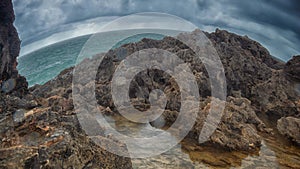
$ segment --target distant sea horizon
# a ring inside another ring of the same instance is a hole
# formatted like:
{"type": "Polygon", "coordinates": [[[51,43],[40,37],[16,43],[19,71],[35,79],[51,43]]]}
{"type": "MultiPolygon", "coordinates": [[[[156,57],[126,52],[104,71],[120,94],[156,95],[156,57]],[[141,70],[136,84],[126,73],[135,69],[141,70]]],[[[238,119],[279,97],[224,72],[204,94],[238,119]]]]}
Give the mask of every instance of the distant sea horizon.
{"type": "MultiPolygon", "coordinates": [[[[20,74],[26,77],[27,80],[30,87],[36,84],[40,84],[41,85],[54,78],[62,71],[66,69],[75,65],[78,56],[81,50],[84,45],[93,34],[88,34],[90,35],[86,35],[68,39],[38,49],[32,52],[18,58],[18,69],[20,74]]],[[[99,47],[95,48],[95,53],[101,53],[109,51],[111,49],[119,47],[125,44],[130,43],[137,42],[144,38],[159,40],[163,39],[166,35],[171,36],[175,36],[183,31],[171,30],[154,30],[148,29],[150,33],[139,33],[142,31],[137,30],[125,30],[106,32],[99,33],[104,45],[99,47]],[[115,40],[125,36],[126,37],[126,34],[132,34],[133,31],[136,35],[126,38],[114,44],[115,40]],[[152,33],[157,31],[159,33],[152,33]]],[[[144,29],[142,32],[146,32],[144,29]]],[[[91,55],[86,57],[92,57],[91,55]]]]}

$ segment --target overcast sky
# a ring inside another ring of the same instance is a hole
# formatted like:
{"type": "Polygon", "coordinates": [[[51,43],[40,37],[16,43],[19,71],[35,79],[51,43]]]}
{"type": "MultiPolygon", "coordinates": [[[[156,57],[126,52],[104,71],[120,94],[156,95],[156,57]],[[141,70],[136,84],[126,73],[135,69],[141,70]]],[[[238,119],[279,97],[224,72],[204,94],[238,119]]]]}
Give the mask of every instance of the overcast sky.
{"type": "MultiPolygon", "coordinates": [[[[288,59],[293,55],[300,54],[300,1],[296,0],[212,0],[13,0],[16,17],[15,24],[22,40],[23,49],[31,52],[35,48],[39,47],[72,37],[96,32],[103,24],[122,16],[139,12],[162,12],[178,16],[187,20],[198,26],[200,29],[211,32],[217,28],[225,29],[242,35],[246,35],[260,42],[270,50],[271,54],[284,60],[288,59]]],[[[27,52],[23,50],[23,54],[27,52]]]]}

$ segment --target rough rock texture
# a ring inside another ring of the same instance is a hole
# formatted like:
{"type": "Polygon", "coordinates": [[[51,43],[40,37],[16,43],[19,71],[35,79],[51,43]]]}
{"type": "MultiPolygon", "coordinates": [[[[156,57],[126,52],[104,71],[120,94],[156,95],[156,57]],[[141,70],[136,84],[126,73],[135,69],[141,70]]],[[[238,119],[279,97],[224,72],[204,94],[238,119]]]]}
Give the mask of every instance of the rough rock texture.
{"type": "Polygon", "coordinates": [[[16,70],[17,64],[17,58],[19,54],[20,48],[20,40],[17,32],[13,24],[15,18],[12,4],[11,0],[2,0],[0,3],[0,59],[0,76],[1,92],[9,93],[13,93],[16,95],[21,96],[27,93],[27,89],[28,85],[25,78],[19,75],[17,69],[16,70]]]}
{"type": "MultiPolygon", "coordinates": [[[[261,112],[267,112],[271,114],[275,114],[281,116],[286,113],[288,108],[290,114],[298,114],[295,110],[295,102],[298,101],[299,97],[295,91],[295,87],[294,83],[287,80],[282,68],[286,65],[284,63],[277,60],[272,57],[267,50],[258,43],[246,37],[238,36],[238,35],[221,30],[215,30],[217,31],[207,35],[214,45],[219,55],[225,70],[228,96],[232,96],[235,91],[241,91],[241,96],[249,99],[255,107],[254,108],[261,112]]],[[[110,57],[113,63],[99,73],[108,73],[108,79],[112,77],[111,66],[117,64],[119,58],[124,58],[124,56],[119,56],[119,50],[125,50],[127,55],[129,55],[138,50],[149,48],[157,48],[166,50],[177,55],[186,62],[191,63],[191,68],[195,73],[199,87],[199,92],[202,97],[209,96],[211,91],[207,74],[204,65],[193,59],[194,55],[190,48],[171,37],[167,37],[160,41],[145,39],[138,43],[125,45],[118,49],[108,52],[107,56],[110,57]]],[[[190,34],[190,37],[197,36],[197,31],[190,34]]]]}
{"type": "MultiPolygon", "coordinates": [[[[91,141],[82,130],[75,114],[72,110],[72,106],[61,103],[67,100],[58,96],[54,96],[46,100],[48,106],[42,107],[38,107],[28,110],[23,108],[31,108],[37,104],[30,101],[22,100],[24,106],[21,108],[19,104],[13,101],[18,98],[1,95],[1,106],[0,137],[1,141],[0,148],[0,168],[86,168],[131,168],[131,164],[130,159],[118,156],[108,152],[91,141]]],[[[112,146],[119,147],[125,147],[117,141],[111,143],[112,146]]],[[[103,135],[103,140],[107,139],[103,135]]]]}
{"type": "Polygon", "coordinates": [[[283,117],[277,121],[277,127],[280,133],[287,136],[299,144],[300,144],[300,120],[299,118],[291,117],[283,117]]]}
{"type": "MultiPolygon", "coordinates": [[[[227,101],[224,116],[215,134],[210,137],[210,141],[221,146],[229,149],[250,150],[260,146],[260,136],[256,133],[261,132],[270,132],[271,130],[265,128],[263,123],[255,114],[266,114],[271,120],[290,115],[295,116],[299,116],[299,96],[295,91],[295,86],[294,82],[287,79],[283,69],[286,64],[273,58],[266,49],[256,42],[246,37],[239,36],[222,30],[215,30],[217,31],[207,35],[216,48],[224,67],[227,81],[227,92],[229,97],[227,101]]],[[[199,92],[203,100],[210,96],[209,77],[202,63],[194,59],[194,52],[187,46],[172,37],[167,37],[162,40],[158,40],[144,39],[139,42],[124,45],[119,48],[108,51],[99,67],[96,79],[96,97],[99,105],[110,108],[113,112],[118,113],[112,100],[110,83],[116,68],[122,59],[136,51],[149,48],[156,48],[163,49],[175,54],[183,60],[191,64],[191,68],[195,75],[199,88],[199,92]]],[[[160,89],[164,91],[168,98],[167,109],[164,114],[167,124],[172,124],[176,119],[180,106],[180,91],[173,78],[167,74],[157,70],[149,70],[139,73],[131,83],[129,95],[132,100],[132,104],[139,110],[147,110],[150,106],[148,98],[150,92],[154,89],[160,89]]],[[[31,89],[36,96],[43,97],[49,97],[58,93],[70,98],[71,89],[72,73],[73,68],[64,71],[55,79],[50,81],[42,86],[37,85],[31,89]]],[[[201,119],[198,119],[199,124],[193,130],[191,136],[197,139],[201,126],[201,119]]],[[[91,84],[84,80],[85,75],[80,75],[84,83],[80,88],[84,88],[88,89],[91,84]]],[[[90,59],[86,59],[82,62],[94,62],[103,55],[97,55],[90,59]]],[[[190,37],[197,36],[197,30],[189,34],[190,37]]],[[[91,69],[87,65],[84,69],[91,69]]]]}
{"type": "MultiPolygon", "coordinates": [[[[210,141],[223,147],[228,148],[232,150],[236,149],[248,151],[253,150],[261,145],[261,139],[257,132],[265,131],[265,126],[263,122],[257,117],[254,111],[251,106],[251,102],[247,99],[242,97],[238,98],[228,96],[226,105],[222,119],[213,135],[210,136],[210,141]]],[[[206,116],[202,115],[207,115],[210,106],[209,101],[207,102],[200,112],[195,126],[193,132],[199,135],[200,133],[206,116]]]]}
{"type": "MultiPolygon", "coordinates": [[[[224,112],[221,120],[213,134],[209,138],[209,142],[220,146],[229,150],[235,150],[252,151],[261,145],[261,139],[258,132],[267,132],[265,125],[256,115],[254,111],[251,106],[251,103],[248,99],[240,97],[236,98],[237,97],[228,96],[224,112]]],[[[202,128],[211,107],[211,97],[210,97],[201,102],[200,108],[195,125],[194,126],[189,135],[189,137],[193,138],[197,140],[202,130],[202,128]]],[[[171,111],[167,110],[163,115],[168,123],[173,123],[176,119],[178,115],[178,111],[171,111]]]]}
{"type": "MultiPolygon", "coordinates": [[[[14,16],[12,4],[11,0],[0,0],[0,81],[1,85],[0,102],[0,169],[21,168],[103,168],[132,168],[130,159],[112,154],[94,143],[81,128],[73,108],[72,100],[68,97],[69,91],[65,94],[61,96],[54,94],[63,93],[57,90],[51,97],[38,97],[33,95],[28,92],[26,79],[18,74],[16,67],[18,63],[16,59],[19,54],[20,46],[20,41],[14,25],[13,27],[14,16]]],[[[116,141],[112,141],[110,146],[121,147],[126,151],[126,146],[116,141]]],[[[108,140],[104,135],[99,137],[103,140],[108,140]]],[[[65,79],[60,80],[63,83],[65,79]]]]}
{"type": "Polygon", "coordinates": [[[296,56],[293,56],[293,58],[287,62],[284,68],[284,71],[289,78],[294,81],[299,82],[300,82],[300,73],[299,75],[300,69],[300,55],[296,56]]]}
{"type": "MultiPolygon", "coordinates": [[[[71,84],[64,74],[60,79],[53,80],[60,88],[51,83],[51,89],[42,91],[42,98],[36,93],[24,95],[22,98],[10,95],[0,95],[0,138],[1,142],[0,147],[0,168],[90,168],[131,168],[131,160],[128,158],[121,157],[108,152],[90,140],[82,129],[78,121],[73,108],[72,95],[71,91],[63,83],[71,84]]],[[[121,142],[110,140],[111,146],[118,147],[125,147],[121,142]]],[[[106,136],[103,135],[101,139],[106,140],[106,136]]]]}
{"type": "MultiPolygon", "coordinates": [[[[19,76],[16,68],[20,42],[13,24],[14,18],[11,1],[3,0],[0,3],[0,40],[1,68],[0,75],[2,92],[0,96],[0,168],[115,168],[132,168],[130,159],[118,156],[108,152],[91,141],[79,124],[73,104],[72,87],[72,78],[73,68],[66,69],[55,78],[43,85],[35,85],[27,94],[27,82],[23,77],[19,76]]],[[[260,147],[261,140],[260,131],[269,134],[270,129],[266,128],[264,123],[256,115],[266,114],[269,120],[283,118],[278,121],[278,128],[281,133],[292,138],[298,143],[299,137],[299,124],[298,120],[300,107],[299,96],[295,90],[299,73],[299,57],[295,57],[285,65],[271,56],[267,50],[258,43],[248,38],[217,29],[214,33],[205,33],[216,49],[224,66],[227,83],[227,98],[224,114],[216,130],[209,138],[208,142],[230,150],[252,151],[260,147]],[[294,116],[286,118],[284,116],[294,116]]],[[[163,49],[175,54],[189,64],[196,78],[201,98],[200,111],[196,123],[188,136],[197,140],[210,106],[211,92],[208,75],[203,64],[196,59],[193,51],[186,45],[171,37],[166,37],[162,40],[143,39],[139,42],[124,45],[116,49],[108,51],[99,67],[96,79],[96,97],[99,105],[103,110],[103,114],[113,115],[118,112],[112,100],[110,83],[115,69],[125,57],[141,49],[156,48],[163,49]]],[[[181,105],[180,100],[180,90],[172,77],[162,71],[154,70],[147,70],[138,74],[131,83],[129,94],[133,105],[140,110],[147,110],[149,106],[149,93],[154,89],[161,89],[167,94],[168,102],[163,116],[166,123],[159,127],[167,127],[175,121],[181,105]]],[[[95,81],[86,81],[84,74],[80,76],[82,84],[73,90],[89,90],[95,81]]],[[[97,55],[90,59],[85,59],[82,63],[92,63],[102,55],[97,55]]],[[[117,147],[124,147],[123,143],[112,140],[110,146],[117,147]]],[[[199,34],[199,30],[187,34],[191,39],[199,34]]],[[[109,138],[100,131],[100,137],[104,140],[109,138]]],[[[82,68],[89,70],[89,64],[82,68]]]]}
{"type": "Polygon", "coordinates": [[[227,89],[228,95],[232,95],[232,91],[241,91],[241,95],[251,100],[255,110],[259,113],[267,113],[271,116],[276,116],[280,117],[286,115],[294,115],[300,113],[296,110],[296,106],[295,102],[299,100],[299,96],[295,91],[295,84],[287,79],[285,73],[283,73],[284,63],[277,60],[272,57],[267,50],[258,43],[246,37],[239,36],[225,31],[216,30],[216,32],[207,35],[213,42],[218,51],[225,70],[227,81],[227,89]]]}

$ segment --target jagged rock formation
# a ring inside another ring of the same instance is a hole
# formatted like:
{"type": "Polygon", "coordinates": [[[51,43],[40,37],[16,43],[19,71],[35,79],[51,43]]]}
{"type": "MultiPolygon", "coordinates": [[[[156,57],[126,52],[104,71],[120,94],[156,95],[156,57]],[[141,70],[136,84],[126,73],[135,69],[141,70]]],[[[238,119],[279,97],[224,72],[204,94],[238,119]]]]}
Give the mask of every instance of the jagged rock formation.
{"type": "MultiPolygon", "coordinates": [[[[5,96],[1,95],[0,103],[5,106],[1,108],[2,112],[0,116],[1,117],[0,128],[1,137],[0,152],[0,168],[74,168],[131,168],[131,164],[130,159],[112,154],[108,152],[91,141],[82,130],[78,121],[76,114],[72,111],[72,107],[68,107],[61,103],[65,99],[58,96],[47,99],[47,106],[34,108],[30,110],[24,108],[28,108],[32,107],[34,103],[24,101],[25,105],[22,110],[19,105],[15,105],[15,97],[5,96]],[[65,106],[62,110],[61,107],[57,107],[58,104],[65,106]]],[[[121,147],[122,143],[115,143],[117,147],[121,147]]],[[[28,96],[27,96],[26,100],[34,100],[28,96]]]]}
{"type": "MultiPolygon", "coordinates": [[[[58,102],[62,105],[59,101],[64,99],[57,96],[47,99],[48,105],[44,107],[37,107],[31,110],[19,108],[19,105],[15,105],[14,102],[15,97],[5,96],[1,95],[1,109],[2,110],[0,128],[1,137],[0,152],[0,168],[68,168],[72,167],[81,168],[131,168],[131,164],[130,159],[112,154],[103,149],[91,141],[82,130],[75,114],[72,110],[72,107],[68,108],[67,106],[62,109],[55,106],[58,102]]],[[[32,107],[33,103],[24,101],[26,107],[32,107]]],[[[32,100],[28,95],[26,99],[32,100]]],[[[120,144],[115,147],[121,147],[121,142],[120,144]]]]}
{"type": "Polygon", "coordinates": [[[0,2],[0,59],[1,57],[0,64],[0,76],[1,92],[9,93],[13,93],[16,95],[21,96],[27,93],[27,89],[28,85],[25,78],[19,75],[17,69],[16,70],[17,64],[17,58],[19,54],[20,48],[20,40],[17,32],[13,24],[15,18],[13,10],[12,3],[10,0],[4,0],[0,2]]]}
{"type": "MultiPolygon", "coordinates": [[[[11,1],[5,0],[0,2],[0,34],[1,74],[2,92],[0,96],[0,168],[14,168],[18,167],[31,168],[69,168],[75,165],[79,168],[131,168],[130,159],[121,157],[110,153],[98,146],[90,140],[80,126],[74,111],[72,91],[72,79],[73,67],[65,70],[54,79],[43,85],[36,85],[27,92],[27,84],[25,79],[19,75],[16,69],[16,59],[18,55],[20,42],[15,29],[12,24],[14,19],[11,1]]],[[[208,142],[230,150],[252,151],[260,147],[261,139],[259,133],[272,134],[272,129],[266,127],[263,121],[257,117],[263,114],[269,121],[273,120],[278,121],[278,129],[283,135],[287,135],[295,141],[299,141],[299,122],[300,99],[299,95],[295,90],[299,81],[299,56],[296,56],[286,64],[273,58],[263,46],[247,37],[243,37],[226,31],[217,29],[214,33],[205,33],[216,49],[224,66],[227,83],[227,99],[224,114],[215,132],[209,137],[208,142]]],[[[175,54],[190,65],[191,69],[195,75],[201,97],[200,111],[195,125],[187,137],[197,140],[210,106],[211,94],[208,75],[203,64],[195,59],[195,54],[188,46],[171,37],[166,37],[162,40],[143,39],[139,42],[124,45],[119,48],[108,51],[98,70],[96,81],[96,96],[99,106],[104,109],[104,114],[113,115],[118,113],[112,100],[110,83],[115,69],[125,57],[141,49],[156,48],[163,49],[175,54]]],[[[177,84],[171,76],[161,71],[155,70],[149,70],[139,73],[131,83],[129,94],[133,105],[140,110],[145,110],[149,108],[149,93],[154,89],[160,89],[164,91],[169,99],[163,116],[166,123],[162,127],[168,127],[176,120],[180,107],[180,91],[177,84]]],[[[81,90],[85,87],[89,88],[94,81],[85,83],[76,90],[81,90]]],[[[93,62],[102,55],[97,55],[90,59],[86,59],[82,62],[93,62]]],[[[111,142],[117,147],[124,147],[121,142],[111,142]]],[[[193,38],[200,31],[195,31],[187,35],[193,38]]],[[[85,78],[84,74],[79,78],[85,78]]],[[[105,139],[105,135],[100,135],[105,139]]]]}
{"type": "MultiPolygon", "coordinates": [[[[210,138],[210,142],[217,144],[229,149],[248,150],[253,150],[260,146],[260,136],[256,133],[261,132],[270,133],[272,129],[266,128],[264,124],[255,114],[265,114],[272,120],[288,115],[297,116],[299,113],[299,96],[295,91],[295,85],[293,81],[288,80],[283,70],[285,64],[273,58],[266,49],[256,42],[246,37],[242,37],[225,31],[217,30],[217,31],[207,35],[213,43],[218,52],[224,67],[227,81],[227,85],[228,98],[223,118],[216,131],[210,138]]],[[[111,98],[111,88],[110,83],[115,69],[122,59],[138,50],[150,48],[157,48],[166,50],[176,54],[182,59],[191,64],[191,69],[194,70],[200,93],[205,107],[210,105],[206,98],[210,96],[209,78],[203,64],[193,60],[194,54],[188,47],[172,37],[167,37],[162,40],[158,40],[144,39],[137,43],[127,44],[108,52],[104,58],[99,68],[96,80],[96,96],[99,105],[110,108],[114,113],[118,113],[111,98]],[[126,55],[119,56],[121,49],[126,55]]],[[[176,119],[180,106],[180,102],[179,98],[180,92],[178,87],[174,81],[169,75],[157,70],[150,70],[139,73],[131,83],[129,94],[135,107],[140,110],[145,110],[150,107],[148,99],[150,91],[157,88],[164,91],[169,99],[164,114],[167,124],[171,125],[176,119]]],[[[72,68],[63,71],[56,79],[50,81],[44,85],[37,85],[31,89],[33,93],[41,98],[56,95],[63,96],[70,99],[72,76],[72,68]]],[[[197,119],[197,123],[189,136],[196,139],[200,132],[204,117],[197,119]]],[[[85,63],[93,62],[102,55],[97,55],[90,59],[83,60],[85,63]]],[[[197,31],[190,33],[191,38],[197,35],[197,31]]],[[[82,87],[91,85],[87,81],[82,87]]],[[[200,113],[207,114],[203,109],[200,113]]],[[[90,69],[87,65],[86,69],[90,69]]]]}
{"type": "MultiPolygon", "coordinates": [[[[237,98],[230,96],[227,99],[227,101],[222,119],[218,126],[216,130],[210,137],[209,141],[213,143],[232,150],[240,150],[249,151],[253,150],[261,145],[261,139],[258,132],[267,132],[265,125],[256,115],[254,111],[251,106],[251,102],[247,99],[241,97],[237,98]]],[[[199,113],[198,116],[195,127],[192,131],[196,137],[201,133],[201,130],[210,106],[210,102],[208,98],[205,102],[204,106],[199,113]]]]}
{"type": "MultiPolygon", "coordinates": [[[[26,79],[18,74],[16,67],[17,63],[16,57],[19,55],[20,43],[15,27],[13,26],[14,16],[12,4],[11,0],[0,0],[0,80],[1,84],[0,103],[0,168],[6,169],[13,168],[132,168],[130,159],[112,154],[92,142],[81,129],[76,115],[72,109],[73,107],[72,103],[67,101],[65,97],[54,96],[40,100],[28,92],[26,79]]],[[[117,142],[112,146],[120,147],[124,145],[117,142]]]]}
{"type": "Polygon", "coordinates": [[[295,91],[295,87],[294,83],[288,80],[283,72],[284,63],[277,60],[272,57],[267,50],[258,43],[246,37],[242,37],[225,31],[218,30],[214,33],[208,35],[215,45],[219,53],[225,70],[227,81],[227,91],[229,95],[232,95],[232,91],[241,90],[241,95],[249,99],[258,113],[267,113],[273,116],[282,116],[286,114],[297,114],[295,102],[298,100],[299,96],[295,91]]]}

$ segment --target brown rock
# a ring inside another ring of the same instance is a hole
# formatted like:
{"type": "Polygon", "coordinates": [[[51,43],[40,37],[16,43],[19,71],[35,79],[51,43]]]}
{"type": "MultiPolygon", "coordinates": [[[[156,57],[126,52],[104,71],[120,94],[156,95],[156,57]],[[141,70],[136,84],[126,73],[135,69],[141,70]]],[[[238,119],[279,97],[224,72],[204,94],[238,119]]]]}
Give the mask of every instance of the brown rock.
{"type": "MultiPolygon", "coordinates": [[[[46,108],[36,108],[30,111],[22,110],[23,114],[20,120],[16,120],[17,117],[11,118],[6,118],[11,113],[7,110],[5,116],[2,114],[0,122],[0,138],[1,142],[0,147],[0,168],[75,168],[131,168],[131,162],[129,158],[122,157],[112,154],[94,143],[91,139],[86,136],[85,132],[81,129],[78,121],[76,115],[65,114],[64,112],[59,113],[51,110],[51,106],[46,108]]],[[[117,141],[110,139],[110,143],[115,145],[116,148],[121,147],[126,148],[123,144],[117,141]]],[[[103,140],[109,140],[104,136],[99,135],[99,137],[103,137],[103,140]]],[[[10,99],[8,96],[6,100],[10,99]]]]}
{"type": "Polygon", "coordinates": [[[287,136],[297,143],[300,144],[300,120],[299,118],[291,117],[283,117],[277,121],[277,128],[281,134],[287,136]]]}
{"type": "MultiPolygon", "coordinates": [[[[1,86],[0,101],[0,168],[6,169],[7,168],[132,168],[130,159],[118,156],[107,151],[94,143],[81,128],[76,115],[74,114],[70,88],[66,87],[65,82],[70,86],[70,81],[66,81],[66,77],[62,75],[62,79],[55,79],[57,86],[51,84],[51,89],[41,88],[33,96],[28,92],[26,79],[18,74],[16,67],[18,63],[16,59],[19,54],[20,46],[20,41],[16,30],[13,25],[14,17],[13,9],[11,0],[0,0],[0,82],[1,86]]],[[[114,144],[116,148],[122,147],[125,152],[127,147],[117,141],[109,140],[114,144]]],[[[103,140],[107,140],[106,136],[101,135],[98,137],[103,137],[103,140]]]]}
{"type": "MultiPolygon", "coordinates": [[[[211,142],[218,144],[229,149],[250,150],[254,149],[260,146],[260,138],[256,131],[261,131],[268,132],[272,129],[265,129],[264,125],[256,115],[256,113],[264,113],[270,116],[270,120],[289,115],[298,116],[299,112],[299,106],[295,103],[299,100],[299,96],[294,91],[294,84],[286,79],[283,69],[284,63],[272,57],[266,49],[258,43],[246,37],[244,37],[222,30],[218,30],[210,34],[206,33],[208,37],[212,42],[217,50],[224,67],[226,76],[228,98],[224,116],[217,130],[210,139],[211,142]]],[[[139,50],[149,48],[157,48],[167,50],[178,55],[182,59],[191,64],[191,69],[195,74],[199,88],[199,92],[202,98],[209,96],[211,92],[208,75],[202,63],[196,61],[193,51],[188,47],[172,37],[166,37],[162,40],[157,40],[145,39],[136,43],[126,44],[121,47],[123,52],[120,55],[119,49],[111,50],[107,52],[99,68],[96,80],[96,96],[99,106],[108,107],[113,111],[108,114],[117,113],[112,100],[110,82],[116,67],[120,63],[121,59],[139,50]]],[[[176,120],[180,106],[179,98],[180,92],[174,81],[169,75],[157,70],[149,70],[139,73],[131,83],[129,94],[133,105],[140,110],[145,110],[150,107],[148,99],[149,93],[154,89],[160,89],[164,91],[169,99],[166,107],[165,116],[166,124],[170,124],[176,120]]],[[[61,73],[58,77],[41,86],[36,86],[32,88],[33,93],[38,96],[43,97],[48,97],[57,95],[66,98],[70,98],[70,88],[72,81],[72,72],[73,68],[69,68],[61,73]]],[[[80,87],[74,90],[89,90],[91,85],[86,76],[82,75],[79,77],[82,83],[80,87]]],[[[198,126],[193,130],[195,139],[201,130],[202,119],[198,119],[198,126]]],[[[92,58],[82,61],[85,63],[93,62],[103,55],[97,55],[92,58]]],[[[196,31],[188,35],[192,38],[198,33],[196,31]]],[[[89,70],[90,66],[82,67],[89,70]]]]}
{"type": "MultiPolygon", "coordinates": [[[[245,98],[240,98],[228,97],[222,119],[218,125],[217,129],[215,131],[210,137],[208,141],[230,150],[237,150],[252,151],[257,149],[261,144],[261,138],[257,133],[261,131],[265,131],[265,125],[256,115],[254,111],[251,106],[251,102],[245,98]]],[[[199,135],[201,132],[203,124],[210,109],[210,97],[204,101],[204,106],[203,104],[201,110],[199,113],[194,128],[193,128],[190,136],[198,139],[199,135]]]]}
{"type": "Polygon", "coordinates": [[[300,55],[296,56],[293,56],[293,58],[287,62],[284,68],[284,72],[287,76],[287,77],[293,81],[300,82],[300,55]]]}

